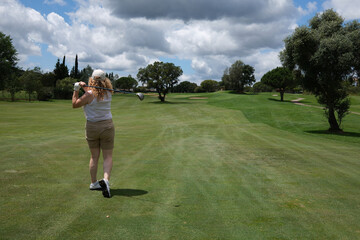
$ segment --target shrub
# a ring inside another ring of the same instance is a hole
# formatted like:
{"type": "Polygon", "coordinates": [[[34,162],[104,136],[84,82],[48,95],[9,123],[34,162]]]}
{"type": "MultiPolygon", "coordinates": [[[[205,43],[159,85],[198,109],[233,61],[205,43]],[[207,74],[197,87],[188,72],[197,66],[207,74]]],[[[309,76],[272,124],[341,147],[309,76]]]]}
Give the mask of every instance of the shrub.
{"type": "Polygon", "coordinates": [[[272,92],[273,88],[274,87],[271,87],[261,82],[256,82],[253,86],[253,90],[255,93],[260,92],[272,92]]]}
{"type": "Polygon", "coordinates": [[[78,80],[73,78],[68,77],[58,81],[57,84],[56,88],[54,90],[54,98],[59,99],[71,99],[73,94],[73,84],[78,80]]]}
{"type": "Polygon", "coordinates": [[[53,88],[49,87],[45,87],[41,88],[41,89],[37,91],[37,99],[40,101],[48,101],[54,97],[53,92],[53,88]]]}
{"type": "Polygon", "coordinates": [[[200,86],[199,86],[195,88],[194,92],[197,93],[202,93],[206,91],[200,86]]]}

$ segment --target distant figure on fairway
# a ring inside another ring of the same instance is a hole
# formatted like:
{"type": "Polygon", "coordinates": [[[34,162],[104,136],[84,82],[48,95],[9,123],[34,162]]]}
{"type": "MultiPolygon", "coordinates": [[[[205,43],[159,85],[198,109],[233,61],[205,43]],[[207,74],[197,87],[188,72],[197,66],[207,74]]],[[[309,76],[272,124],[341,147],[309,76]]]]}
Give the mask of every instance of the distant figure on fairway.
{"type": "MultiPolygon", "coordinates": [[[[86,87],[86,82],[78,82],[74,84],[74,91],[72,99],[72,104],[73,108],[83,107],[86,119],[86,138],[91,154],[89,167],[91,179],[90,190],[102,190],[103,196],[109,198],[111,197],[110,190],[109,181],[113,163],[112,158],[115,132],[112,119],[111,108],[112,93],[110,91],[101,89],[86,87]],[[101,150],[103,155],[104,162],[103,163],[103,168],[104,176],[102,180],[97,181],[97,174],[98,162],[101,150]],[[84,89],[85,93],[80,99],[79,94],[80,87],[84,89]]],[[[105,77],[105,72],[99,69],[93,71],[92,75],[89,79],[88,85],[112,89],[112,85],[109,79],[105,77]]]]}

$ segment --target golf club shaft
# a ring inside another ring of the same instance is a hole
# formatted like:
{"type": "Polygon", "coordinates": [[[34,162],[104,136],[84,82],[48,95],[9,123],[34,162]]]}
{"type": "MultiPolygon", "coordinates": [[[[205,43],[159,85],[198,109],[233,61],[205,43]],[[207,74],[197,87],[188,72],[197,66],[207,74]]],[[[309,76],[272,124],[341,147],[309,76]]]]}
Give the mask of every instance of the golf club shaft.
{"type": "Polygon", "coordinates": [[[144,95],[142,93],[138,93],[130,92],[126,91],[118,90],[107,88],[102,87],[94,86],[85,85],[84,87],[88,87],[100,89],[116,92],[118,92],[128,94],[133,94],[137,95],[137,96],[140,100],[141,102],[144,98],[144,95]]]}
{"type": "Polygon", "coordinates": [[[130,94],[135,94],[134,92],[130,92],[121,90],[118,90],[107,88],[102,87],[94,86],[85,85],[84,87],[88,87],[100,89],[111,91],[116,92],[118,92],[130,94]]]}

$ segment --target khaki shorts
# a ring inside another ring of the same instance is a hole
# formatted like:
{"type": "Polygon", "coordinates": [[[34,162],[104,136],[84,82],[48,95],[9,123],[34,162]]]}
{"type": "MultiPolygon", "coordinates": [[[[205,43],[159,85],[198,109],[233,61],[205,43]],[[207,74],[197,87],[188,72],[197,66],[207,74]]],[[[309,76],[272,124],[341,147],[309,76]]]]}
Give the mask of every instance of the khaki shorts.
{"type": "Polygon", "coordinates": [[[91,122],[87,121],[86,124],[86,139],[90,148],[99,148],[107,150],[115,148],[114,147],[114,141],[115,131],[112,119],[108,120],[107,120],[96,122],[91,122]]]}

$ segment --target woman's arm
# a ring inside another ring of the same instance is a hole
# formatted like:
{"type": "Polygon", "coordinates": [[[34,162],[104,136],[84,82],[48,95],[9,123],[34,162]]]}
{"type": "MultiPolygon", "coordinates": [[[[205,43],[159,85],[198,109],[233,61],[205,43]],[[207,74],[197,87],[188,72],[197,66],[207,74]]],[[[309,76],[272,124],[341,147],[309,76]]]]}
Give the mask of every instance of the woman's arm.
{"type": "MultiPolygon", "coordinates": [[[[86,92],[85,93],[80,99],[79,96],[79,90],[76,90],[74,87],[74,90],[72,100],[72,107],[74,108],[78,108],[83,106],[91,102],[93,98],[92,94],[91,94],[84,89],[86,92]]],[[[87,85],[83,82],[80,82],[79,85],[84,88],[84,86],[87,85]]]]}

